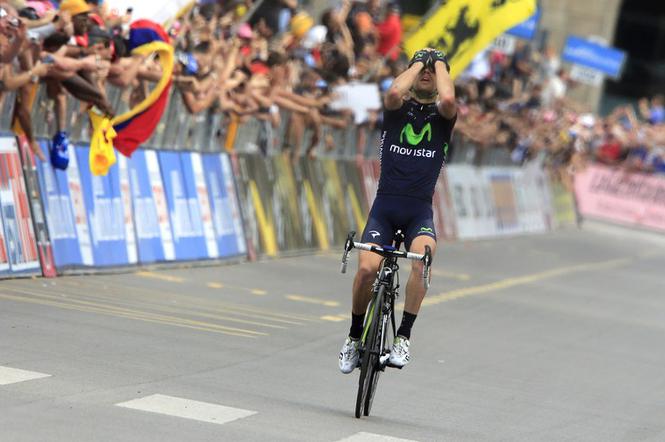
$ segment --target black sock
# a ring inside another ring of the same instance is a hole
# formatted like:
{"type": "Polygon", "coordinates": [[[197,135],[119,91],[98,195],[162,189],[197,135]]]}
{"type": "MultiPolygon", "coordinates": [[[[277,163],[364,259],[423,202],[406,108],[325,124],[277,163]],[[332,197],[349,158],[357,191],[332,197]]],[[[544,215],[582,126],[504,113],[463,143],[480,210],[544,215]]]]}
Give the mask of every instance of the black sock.
{"type": "Polygon", "coordinates": [[[352,323],[349,334],[350,337],[355,340],[361,338],[362,333],[365,314],[357,315],[352,313],[352,323]]]}
{"type": "Polygon", "coordinates": [[[402,321],[397,333],[398,336],[402,336],[407,339],[410,339],[411,329],[415,321],[417,316],[416,314],[412,314],[404,310],[402,321]]]}

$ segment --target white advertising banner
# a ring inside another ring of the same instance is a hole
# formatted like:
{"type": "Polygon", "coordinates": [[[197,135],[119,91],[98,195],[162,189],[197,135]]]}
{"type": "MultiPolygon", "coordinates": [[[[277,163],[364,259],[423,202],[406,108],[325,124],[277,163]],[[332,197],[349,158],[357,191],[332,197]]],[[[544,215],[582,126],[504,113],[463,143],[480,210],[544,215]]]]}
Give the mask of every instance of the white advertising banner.
{"type": "Polygon", "coordinates": [[[457,223],[458,239],[475,239],[517,234],[546,232],[551,229],[553,216],[552,202],[545,174],[536,166],[520,168],[506,167],[491,167],[481,168],[465,165],[452,165],[447,168],[448,178],[457,223]]]}

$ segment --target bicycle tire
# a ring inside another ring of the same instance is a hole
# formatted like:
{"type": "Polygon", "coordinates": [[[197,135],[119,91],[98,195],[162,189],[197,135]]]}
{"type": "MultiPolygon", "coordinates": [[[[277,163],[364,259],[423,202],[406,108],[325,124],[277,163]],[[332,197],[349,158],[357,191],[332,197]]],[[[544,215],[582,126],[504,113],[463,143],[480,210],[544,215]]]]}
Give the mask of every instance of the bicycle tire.
{"type": "Polygon", "coordinates": [[[373,327],[370,331],[368,342],[372,345],[368,347],[371,349],[367,374],[366,385],[367,390],[364,398],[363,411],[364,416],[369,416],[380,374],[379,362],[385,338],[382,328],[383,323],[382,319],[383,315],[381,310],[383,306],[385,293],[385,286],[380,286],[378,294],[376,298],[376,302],[379,307],[374,310],[373,315],[373,327]]]}
{"type": "Polygon", "coordinates": [[[355,409],[355,417],[360,418],[363,413],[366,396],[369,386],[369,371],[372,370],[373,365],[371,364],[372,356],[370,349],[373,342],[375,332],[377,325],[375,318],[376,306],[377,306],[378,296],[374,296],[368,308],[368,315],[366,319],[370,321],[369,329],[364,337],[364,349],[361,360],[359,381],[355,409]]]}
{"type": "MultiPolygon", "coordinates": [[[[376,358],[374,362],[375,368],[371,373],[371,377],[369,381],[370,389],[365,399],[364,412],[364,416],[369,416],[373,402],[379,378],[382,371],[379,366],[381,357],[385,348],[387,336],[388,336],[388,325],[386,322],[386,329],[383,328],[383,314],[380,314],[376,319],[378,323],[380,332],[380,336],[377,337],[376,342],[378,349],[376,358]]],[[[379,299],[383,302],[382,298],[379,299]]]]}

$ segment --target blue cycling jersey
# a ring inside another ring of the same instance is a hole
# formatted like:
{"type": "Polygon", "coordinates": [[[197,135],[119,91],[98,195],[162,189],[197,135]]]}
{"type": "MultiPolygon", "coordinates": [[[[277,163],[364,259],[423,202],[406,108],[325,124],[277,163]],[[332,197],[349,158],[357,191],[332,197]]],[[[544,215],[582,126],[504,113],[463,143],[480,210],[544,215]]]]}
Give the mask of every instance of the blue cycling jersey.
{"type": "Polygon", "coordinates": [[[377,195],[407,196],[431,202],[440,172],[445,162],[456,116],[449,120],[441,116],[435,103],[424,105],[412,99],[405,102],[400,109],[384,111],[380,151],[381,171],[377,195]]]}

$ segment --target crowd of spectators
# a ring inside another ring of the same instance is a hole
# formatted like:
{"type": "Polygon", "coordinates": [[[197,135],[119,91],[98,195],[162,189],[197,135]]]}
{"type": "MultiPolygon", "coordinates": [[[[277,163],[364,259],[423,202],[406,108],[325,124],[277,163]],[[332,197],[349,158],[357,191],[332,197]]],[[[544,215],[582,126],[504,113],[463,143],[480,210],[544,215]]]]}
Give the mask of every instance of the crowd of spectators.
{"type": "MultiPolygon", "coordinates": [[[[337,148],[328,128],[356,127],[358,155],[362,155],[367,133],[380,123],[380,108],[369,112],[359,122],[350,110],[336,105],[335,87],[355,81],[376,84],[380,93],[387,90],[393,78],[406,68],[406,59],[400,48],[402,37],[399,6],[380,0],[353,1],[343,0],[314,18],[300,7],[297,0],[201,0],[187,14],[165,25],[175,50],[174,83],[189,113],[218,112],[241,124],[251,119],[260,119],[273,128],[286,127],[285,135],[268,143],[274,149],[287,150],[295,159],[304,153],[314,157],[320,145],[329,150],[337,148]]],[[[632,170],[665,172],[665,119],[662,96],[641,100],[637,110],[630,106],[620,107],[603,119],[566,97],[566,92],[575,86],[552,47],[539,51],[520,41],[512,55],[491,49],[479,54],[456,83],[459,112],[456,135],[458,143],[470,143],[481,149],[507,149],[514,163],[522,163],[539,155],[565,180],[590,159],[613,165],[621,164],[632,170]]],[[[102,0],[6,0],[0,2],[0,95],[8,90],[17,90],[15,113],[37,154],[41,155],[32,134],[30,116],[32,84],[45,83],[56,117],[56,140],[66,138],[65,94],[69,94],[109,116],[117,112],[106,98],[106,84],[126,89],[127,107],[142,100],[161,75],[161,68],[154,57],[129,54],[126,46],[133,10],[114,11],[102,0]]]]}
{"type": "MultiPolygon", "coordinates": [[[[326,128],[346,128],[353,118],[349,109],[332,106],[334,87],[352,80],[370,80],[392,76],[398,58],[401,29],[397,8],[391,4],[382,6],[379,1],[355,2],[344,0],[340,6],[323,12],[317,21],[299,7],[297,0],[222,0],[198,2],[190,12],[165,26],[176,54],[173,80],[189,113],[220,112],[241,124],[251,118],[268,121],[275,129],[283,124],[287,127],[286,136],[274,143],[277,148],[290,151],[295,159],[304,152],[313,157],[319,144],[331,150],[336,146],[326,128]],[[286,114],[289,121],[281,122],[286,114]]],[[[107,84],[126,89],[125,103],[128,108],[141,101],[163,73],[154,57],[131,54],[126,50],[133,10],[120,12],[110,9],[107,2],[96,0],[64,0],[60,2],[40,0],[7,0],[0,3],[0,49],[1,53],[0,92],[17,90],[16,114],[36,154],[43,156],[34,138],[30,119],[31,95],[34,83],[44,83],[54,106],[56,125],[55,143],[67,139],[66,93],[106,115],[112,116],[116,113],[106,96],[107,84]]],[[[359,123],[362,127],[377,119],[374,114],[359,123]]],[[[364,144],[362,129],[357,141],[364,144]]]]}
{"type": "Polygon", "coordinates": [[[580,85],[573,81],[553,48],[549,46],[538,52],[525,42],[519,41],[512,56],[497,50],[488,50],[478,55],[456,83],[460,117],[457,124],[457,133],[464,141],[482,149],[504,149],[514,163],[521,164],[537,156],[569,186],[574,172],[583,169],[590,160],[625,168],[630,171],[665,173],[665,113],[662,95],[641,99],[638,106],[626,105],[618,106],[609,115],[602,117],[592,113],[588,107],[567,97],[567,92],[580,85]]]}

